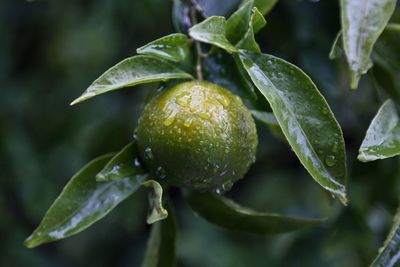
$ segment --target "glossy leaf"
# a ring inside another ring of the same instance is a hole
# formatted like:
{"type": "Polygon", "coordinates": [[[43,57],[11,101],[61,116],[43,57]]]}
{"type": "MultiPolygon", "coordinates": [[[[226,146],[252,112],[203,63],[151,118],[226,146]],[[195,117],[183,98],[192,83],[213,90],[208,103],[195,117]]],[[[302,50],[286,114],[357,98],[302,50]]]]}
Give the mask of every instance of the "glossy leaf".
{"type": "Polygon", "coordinates": [[[142,183],[142,185],[146,187],[151,187],[151,190],[149,194],[149,212],[147,218],[147,222],[148,224],[152,224],[156,222],[164,219],[168,217],[168,213],[166,209],[164,209],[162,202],[163,190],[161,186],[157,181],[153,180],[149,180],[142,183]]]}
{"type": "Polygon", "coordinates": [[[137,49],[137,53],[139,54],[154,55],[152,56],[163,58],[163,59],[175,62],[180,62],[184,60],[188,56],[189,52],[189,42],[188,38],[185,34],[175,33],[177,34],[172,34],[165,36],[137,49]]]}
{"type": "Polygon", "coordinates": [[[224,197],[210,193],[186,192],[186,200],[195,213],[212,223],[229,230],[263,235],[270,234],[276,234],[288,232],[318,225],[325,221],[322,219],[314,219],[283,216],[278,214],[258,212],[243,207],[224,197]]]}
{"type": "Polygon", "coordinates": [[[248,27],[247,31],[240,41],[236,44],[236,47],[246,50],[256,52],[260,52],[260,48],[255,39],[255,35],[254,28],[258,30],[265,26],[267,24],[266,23],[262,16],[257,9],[258,8],[253,8],[252,13],[252,14],[248,27]],[[260,19],[260,15],[261,17],[263,19],[260,19]]]}
{"type": "Polygon", "coordinates": [[[342,25],[344,50],[347,58],[351,74],[351,88],[357,88],[359,79],[361,75],[366,73],[371,66],[370,56],[374,45],[376,41],[384,29],[394,11],[396,3],[396,0],[341,0],[341,21],[342,25]]]}
{"type": "Polygon", "coordinates": [[[273,113],[263,111],[251,110],[250,110],[254,118],[267,126],[275,136],[285,141],[286,141],[286,139],[284,135],[276,118],[273,113]]]}
{"type": "Polygon", "coordinates": [[[25,242],[25,246],[32,248],[48,242],[54,241],[65,238],[80,232],[105,216],[118,204],[137,190],[143,177],[131,177],[110,182],[100,183],[95,181],[95,176],[113,156],[111,155],[106,155],[95,159],[82,168],[67,184],[60,195],[48,210],[39,226],[25,242]]]}
{"type": "Polygon", "coordinates": [[[252,18],[252,26],[254,33],[255,34],[256,34],[267,25],[266,21],[263,15],[256,6],[252,10],[253,13],[252,18]]]}
{"type": "Polygon", "coordinates": [[[135,142],[131,142],[126,146],[108,162],[104,168],[96,176],[96,180],[99,182],[109,181],[127,178],[132,177],[139,174],[143,174],[144,172],[140,167],[138,163],[135,164],[134,161],[137,161],[138,154],[135,142]]]}
{"type": "Polygon", "coordinates": [[[226,50],[231,53],[237,52],[237,48],[236,48],[230,43],[226,37],[226,22],[225,17],[213,16],[196,25],[189,29],[189,35],[194,39],[206,43],[211,44],[226,50]]]}
{"type": "Polygon", "coordinates": [[[393,225],[384,243],[383,247],[379,250],[380,252],[371,265],[371,267],[394,267],[400,265],[400,208],[393,220],[393,225]]]}
{"type": "MultiPolygon", "coordinates": [[[[143,262],[141,267],[176,267],[176,225],[175,216],[170,216],[168,218],[162,221],[153,224],[148,242],[146,251],[143,262]]],[[[170,206],[169,210],[170,214],[173,215],[172,211],[170,206]]]]}
{"type": "Polygon", "coordinates": [[[320,185],[346,204],[347,200],[345,187],[346,179],[346,160],[343,136],[341,129],[327,103],[310,78],[297,67],[283,60],[270,55],[241,51],[240,57],[254,84],[267,99],[289,144],[301,162],[311,175],[320,185]]]}
{"type": "Polygon", "coordinates": [[[359,154],[358,159],[365,162],[392,157],[400,154],[400,126],[399,117],[394,102],[391,100],[387,100],[381,107],[369,126],[365,137],[359,150],[359,154]]]}
{"type": "Polygon", "coordinates": [[[400,32],[400,23],[388,23],[385,29],[385,30],[397,32],[400,32]]]}
{"type": "Polygon", "coordinates": [[[149,56],[139,55],[137,56],[131,57],[124,60],[108,70],[92,83],[88,89],[78,98],[70,104],[73,105],[91,98],[100,94],[126,87],[147,83],[165,81],[172,79],[189,79],[193,78],[191,75],[181,70],[174,65],[161,59],[159,59],[149,56]]]}
{"type": "Polygon", "coordinates": [[[342,54],[342,50],[339,46],[339,43],[342,37],[342,31],[339,31],[336,36],[331,48],[329,55],[329,59],[333,60],[333,59],[337,58],[342,54]]]}
{"type": "Polygon", "coordinates": [[[227,21],[226,34],[227,39],[233,44],[237,44],[243,37],[246,33],[249,27],[250,19],[251,21],[252,9],[254,4],[253,0],[249,1],[248,1],[241,6],[235,13],[233,13],[227,21]]]}

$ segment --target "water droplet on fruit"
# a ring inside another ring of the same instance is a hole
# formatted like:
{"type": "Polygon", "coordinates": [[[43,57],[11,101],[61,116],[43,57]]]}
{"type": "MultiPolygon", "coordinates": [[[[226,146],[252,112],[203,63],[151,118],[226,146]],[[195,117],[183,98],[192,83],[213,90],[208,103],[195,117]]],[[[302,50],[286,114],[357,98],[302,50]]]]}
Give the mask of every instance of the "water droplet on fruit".
{"type": "Polygon", "coordinates": [[[184,122],[183,125],[188,128],[189,127],[192,125],[192,119],[191,118],[187,118],[184,122]]]}
{"type": "Polygon", "coordinates": [[[325,162],[327,166],[331,167],[335,165],[336,161],[335,156],[331,155],[329,155],[325,157],[325,162]]]}
{"type": "Polygon", "coordinates": [[[189,106],[191,102],[191,98],[189,94],[189,93],[186,92],[176,97],[176,103],[181,106],[184,107],[189,107],[189,106]]]}
{"type": "Polygon", "coordinates": [[[212,116],[208,113],[204,113],[206,112],[202,113],[204,112],[198,114],[199,116],[200,117],[204,119],[210,119],[211,117],[212,116]]]}
{"type": "Polygon", "coordinates": [[[176,116],[174,112],[172,112],[167,118],[164,122],[164,123],[165,126],[169,126],[173,124],[175,120],[175,116],[176,116]]]}
{"type": "Polygon", "coordinates": [[[146,148],[144,152],[145,152],[145,157],[150,160],[153,160],[154,156],[153,155],[152,149],[149,147],[147,148],[146,148]]]}

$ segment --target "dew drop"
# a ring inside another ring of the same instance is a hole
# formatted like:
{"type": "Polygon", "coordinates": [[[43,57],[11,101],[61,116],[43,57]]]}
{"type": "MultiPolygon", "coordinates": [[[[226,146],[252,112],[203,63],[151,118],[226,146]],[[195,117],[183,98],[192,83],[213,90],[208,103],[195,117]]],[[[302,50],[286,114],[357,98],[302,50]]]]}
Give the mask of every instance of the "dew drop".
{"type": "Polygon", "coordinates": [[[216,188],[215,191],[215,193],[220,194],[222,194],[222,190],[220,188],[216,188]]]}
{"type": "Polygon", "coordinates": [[[193,119],[189,118],[185,120],[183,124],[184,126],[188,128],[189,127],[192,125],[192,120],[193,119]]]}
{"type": "Polygon", "coordinates": [[[191,102],[191,97],[187,94],[189,93],[185,93],[183,94],[182,94],[178,96],[177,95],[176,102],[177,104],[183,107],[189,107],[189,106],[191,102]]]}
{"type": "Polygon", "coordinates": [[[149,147],[147,148],[146,148],[144,152],[145,152],[145,157],[150,160],[153,160],[154,156],[153,155],[152,149],[149,147]]]}
{"type": "Polygon", "coordinates": [[[335,165],[336,161],[335,156],[331,155],[329,155],[325,157],[325,162],[327,166],[331,167],[335,165]]]}
{"type": "Polygon", "coordinates": [[[164,122],[165,127],[166,126],[169,126],[173,124],[175,120],[175,113],[172,112],[167,118],[164,122]]]}
{"type": "Polygon", "coordinates": [[[202,113],[204,112],[198,114],[199,116],[200,117],[204,119],[210,119],[211,117],[212,116],[208,113],[202,113]]]}

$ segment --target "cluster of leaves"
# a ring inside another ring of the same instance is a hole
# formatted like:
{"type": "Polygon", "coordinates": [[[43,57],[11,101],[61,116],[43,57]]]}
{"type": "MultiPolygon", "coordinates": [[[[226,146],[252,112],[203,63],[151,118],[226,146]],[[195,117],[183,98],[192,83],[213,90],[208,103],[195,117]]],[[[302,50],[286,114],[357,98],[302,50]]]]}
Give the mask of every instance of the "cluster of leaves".
{"type": "MultiPolygon", "coordinates": [[[[347,203],[346,188],[347,167],[343,134],[329,106],[312,81],[302,70],[280,58],[262,53],[254,35],[266,25],[264,17],[277,1],[261,0],[257,1],[249,0],[243,1],[238,9],[227,19],[222,16],[209,16],[207,1],[191,2],[176,0],[174,4],[175,24],[180,33],[168,35],[137,49],[138,55],[124,60],[105,72],[77,99],[70,104],[76,104],[103,93],[144,83],[191,79],[194,75],[222,85],[240,94],[252,103],[254,117],[267,125],[275,134],[288,143],[303,165],[316,182],[345,205],[347,203]],[[258,103],[262,97],[268,104],[261,107],[258,103]],[[199,14],[206,20],[196,24],[199,14]],[[228,70],[222,67],[229,62],[233,67],[228,70]]],[[[102,156],[92,161],[73,177],[47,213],[39,226],[25,243],[28,247],[34,247],[46,242],[58,240],[80,232],[103,217],[122,201],[143,186],[152,188],[149,195],[150,209],[147,222],[154,223],[148,244],[148,248],[143,266],[173,266],[175,261],[174,245],[176,226],[170,199],[164,197],[167,209],[163,207],[163,192],[167,187],[151,179],[138,161],[136,148],[134,140],[118,153],[102,156]]],[[[395,87],[399,61],[386,54],[396,49],[399,37],[397,24],[387,25],[397,1],[372,1],[367,5],[362,1],[342,0],[342,30],[338,35],[337,42],[342,37],[344,51],[349,64],[352,78],[351,86],[356,88],[360,76],[372,66],[370,56],[381,72],[385,72],[393,84],[386,92],[394,99],[386,101],[374,119],[360,150],[359,159],[365,161],[380,159],[400,154],[400,140],[397,128],[399,120],[394,100],[398,101],[395,87]],[[374,47],[376,41],[383,31],[382,37],[374,47]],[[360,4],[365,10],[360,10],[360,4]]],[[[208,193],[185,192],[185,198],[192,209],[210,222],[231,230],[260,234],[276,234],[319,224],[325,220],[290,217],[275,214],[256,212],[240,206],[221,196],[208,193]]],[[[375,261],[376,266],[387,265],[395,261],[399,245],[399,219],[397,219],[382,251],[375,261]]],[[[340,49],[336,41],[331,56],[335,57],[340,49]]],[[[387,88],[385,81],[377,81],[383,88],[387,88]]]]}

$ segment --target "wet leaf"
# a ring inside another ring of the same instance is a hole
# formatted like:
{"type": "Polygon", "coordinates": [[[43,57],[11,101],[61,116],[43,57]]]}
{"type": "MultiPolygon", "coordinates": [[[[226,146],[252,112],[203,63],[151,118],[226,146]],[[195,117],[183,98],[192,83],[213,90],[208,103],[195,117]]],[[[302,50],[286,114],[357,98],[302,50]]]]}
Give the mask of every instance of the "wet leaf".
{"type": "Polygon", "coordinates": [[[371,267],[393,267],[397,266],[400,262],[400,208],[393,220],[393,225],[385,241],[383,247],[379,251],[379,253],[371,265],[371,267]]]}
{"type": "Polygon", "coordinates": [[[387,100],[381,107],[369,126],[365,137],[359,150],[358,160],[365,162],[372,161],[379,159],[383,159],[395,156],[400,154],[400,128],[399,117],[394,102],[391,100],[387,100]]]}
{"type": "Polygon", "coordinates": [[[168,213],[166,209],[164,209],[162,202],[163,190],[161,186],[157,181],[153,180],[149,180],[142,183],[143,186],[152,188],[149,194],[149,212],[147,218],[147,222],[148,224],[152,224],[156,222],[164,219],[168,217],[168,213]]]}
{"type": "Polygon", "coordinates": [[[172,34],[165,36],[137,49],[137,53],[139,54],[154,55],[152,56],[163,58],[163,59],[175,62],[180,62],[184,60],[188,56],[189,52],[189,42],[188,38],[185,34],[178,33],[172,34]]]}
{"type": "Polygon", "coordinates": [[[252,13],[252,14],[248,27],[247,31],[240,41],[236,44],[236,47],[242,49],[255,52],[260,52],[260,50],[259,46],[256,41],[255,38],[254,28],[259,29],[260,29],[266,25],[266,21],[262,20],[263,18],[262,16],[257,9],[258,8],[253,8],[252,13]],[[260,17],[262,18],[261,20],[260,17]]]}
{"type": "Polygon", "coordinates": [[[312,81],[305,73],[295,66],[283,60],[270,55],[250,52],[241,50],[240,57],[244,66],[255,85],[266,98],[270,104],[274,114],[289,144],[301,162],[315,180],[324,188],[340,199],[345,205],[347,201],[345,186],[346,180],[346,158],[342,131],[327,103],[312,81]]]}
{"type": "Polygon", "coordinates": [[[171,205],[168,209],[170,214],[170,216],[164,220],[153,224],[148,242],[146,251],[143,262],[141,267],[176,267],[176,221],[175,216],[172,211],[171,205]]]}
{"type": "Polygon", "coordinates": [[[206,43],[211,44],[226,50],[231,53],[239,51],[227,40],[226,35],[226,21],[224,17],[216,16],[212,16],[200,23],[195,25],[189,29],[189,35],[194,39],[206,43]]]}
{"type": "Polygon", "coordinates": [[[185,196],[188,203],[194,212],[208,221],[219,226],[229,230],[263,235],[284,233],[318,225],[324,222],[324,219],[313,219],[307,218],[291,217],[270,213],[258,212],[241,206],[226,198],[210,193],[200,193],[192,191],[194,192],[186,192],[185,196]]]}
{"type": "Polygon", "coordinates": [[[246,33],[249,27],[250,19],[251,21],[252,10],[254,2],[253,0],[249,1],[248,1],[241,6],[235,13],[233,13],[227,21],[226,36],[229,41],[233,44],[237,44],[243,37],[246,33]]]}
{"type": "Polygon", "coordinates": [[[340,57],[343,51],[342,50],[339,46],[339,43],[341,39],[342,35],[342,31],[339,31],[336,36],[331,48],[329,55],[329,59],[331,59],[332,60],[337,58],[340,57]]]}
{"type": "Polygon", "coordinates": [[[386,26],[395,8],[396,0],[341,0],[341,21],[342,25],[344,50],[347,58],[351,74],[351,88],[357,88],[359,79],[361,75],[366,73],[371,66],[370,56],[374,45],[376,41],[386,26]]]}
{"type": "Polygon", "coordinates": [[[28,248],[32,248],[48,242],[54,241],[65,238],[80,232],[105,216],[118,204],[137,190],[143,177],[132,177],[109,182],[100,183],[95,181],[95,176],[113,156],[111,155],[106,155],[95,159],[82,168],[67,184],[60,195],[55,201],[46,213],[42,221],[38,227],[24,243],[28,248]]]}
{"type": "Polygon", "coordinates": [[[96,176],[96,180],[99,182],[109,181],[127,178],[132,177],[139,174],[143,174],[144,172],[138,164],[134,165],[134,161],[137,160],[138,154],[137,148],[135,142],[131,142],[126,146],[108,162],[104,168],[96,176]]]}
{"type": "Polygon", "coordinates": [[[104,73],[96,80],[89,87],[82,95],[70,104],[73,105],[91,98],[100,94],[126,87],[147,83],[162,81],[166,81],[172,79],[192,79],[193,77],[189,74],[181,70],[174,65],[161,59],[159,59],[149,56],[139,55],[137,56],[131,57],[124,60],[111,68],[104,73]]]}
{"type": "Polygon", "coordinates": [[[251,110],[250,110],[254,118],[259,121],[266,125],[271,131],[274,135],[275,136],[284,141],[286,141],[286,138],[283,133],[276,118],[273,113],[263,111],[251,110]]]}

